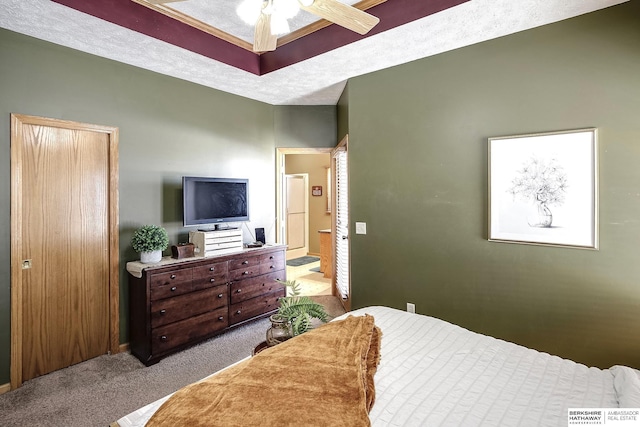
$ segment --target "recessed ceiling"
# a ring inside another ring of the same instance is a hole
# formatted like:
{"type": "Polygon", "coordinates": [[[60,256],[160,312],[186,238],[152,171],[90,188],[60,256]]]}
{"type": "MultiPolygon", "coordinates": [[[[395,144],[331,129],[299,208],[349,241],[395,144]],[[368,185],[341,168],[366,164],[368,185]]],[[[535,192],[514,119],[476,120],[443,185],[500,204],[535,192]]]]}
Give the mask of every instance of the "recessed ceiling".
{"type": "MultiPolygon", "coordinates": [[[[0,27],[89,53],[274,105],[335,105],[349,78],[419,59],[461,47],[577,16],[627,1],[620,0],[389,0],[366,11],[380,18],[380,24],[364,37],[332,25],[278,47],[275,51],[260,55],[138,4],[139,0],[48,0],[1,0],[3,11],[0,15],[0,27]],[[431,10],[428,15],[420,16],[420,10],[431,10]]],[[[189,0],[170,6],[250,45],[253,40],[253,30],[235,16],[235,10],[240,0],[189,0]]],[[[316,17],[302,11],[291,24],[295,30],[315,23],[316,17]]]]}

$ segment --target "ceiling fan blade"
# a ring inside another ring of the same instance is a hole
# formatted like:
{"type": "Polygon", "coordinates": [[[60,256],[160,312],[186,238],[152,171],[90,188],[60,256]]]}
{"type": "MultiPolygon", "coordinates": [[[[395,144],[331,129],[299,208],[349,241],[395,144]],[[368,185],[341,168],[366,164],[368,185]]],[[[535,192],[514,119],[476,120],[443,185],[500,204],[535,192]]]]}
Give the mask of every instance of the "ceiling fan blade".
{"type": "Polygon", "coordinates": [[[260,16],[255,26],[253,50],[255,52],[261,52],[272,51],[276,49],[277,41],[277,36],[271,34],[271,16],[260,12],[260,16]]]}
{"type": "Polygon", "coordinates": [[[300,8],[336,24],[363,35],[369,32],[380,20],[380,19],[366,12],[360,10],[352,6],[342,3],[337,0],[316,0],[309,6],[305,6],[301,4],[300,8]]]}

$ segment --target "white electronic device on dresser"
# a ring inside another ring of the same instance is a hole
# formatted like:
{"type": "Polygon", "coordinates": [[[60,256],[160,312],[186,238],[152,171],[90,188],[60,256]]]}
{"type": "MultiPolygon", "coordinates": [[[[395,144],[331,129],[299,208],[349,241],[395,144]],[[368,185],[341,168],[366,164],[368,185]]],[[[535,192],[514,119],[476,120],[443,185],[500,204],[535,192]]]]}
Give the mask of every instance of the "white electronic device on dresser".
{"type": "Polygon", "coordinates": [[[189,231],[189,242],[194,244],[194,255],[200,257],[207,257],[236,252],[243,250],[243,238],[242,229],[239,228],[235,229],[220,230],[204,231],[189,231]]]}

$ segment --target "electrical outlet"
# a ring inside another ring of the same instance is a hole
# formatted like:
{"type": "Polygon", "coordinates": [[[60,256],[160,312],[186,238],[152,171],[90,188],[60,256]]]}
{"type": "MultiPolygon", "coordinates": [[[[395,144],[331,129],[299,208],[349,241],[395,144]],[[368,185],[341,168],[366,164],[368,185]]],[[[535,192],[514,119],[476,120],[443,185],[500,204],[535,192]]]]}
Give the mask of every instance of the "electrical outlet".
{"type": "Polygon", "coordinates": [[[407,312],[411,313],[415,313],[415,304],[411,303],[407,303],[407,312]]]}

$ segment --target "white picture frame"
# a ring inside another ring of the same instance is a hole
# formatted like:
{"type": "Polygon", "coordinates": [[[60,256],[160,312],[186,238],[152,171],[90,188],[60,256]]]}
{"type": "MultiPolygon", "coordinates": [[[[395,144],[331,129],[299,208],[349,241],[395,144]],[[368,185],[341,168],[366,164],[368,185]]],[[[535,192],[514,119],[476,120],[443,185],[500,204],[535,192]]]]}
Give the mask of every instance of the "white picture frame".
{"type": "Polygon", "coordinates": [[[598,249],[598,183],[597,128],[573,130],[488,138],[488,191],[489,221],[488,241],[592,249],[598,249]]]}

